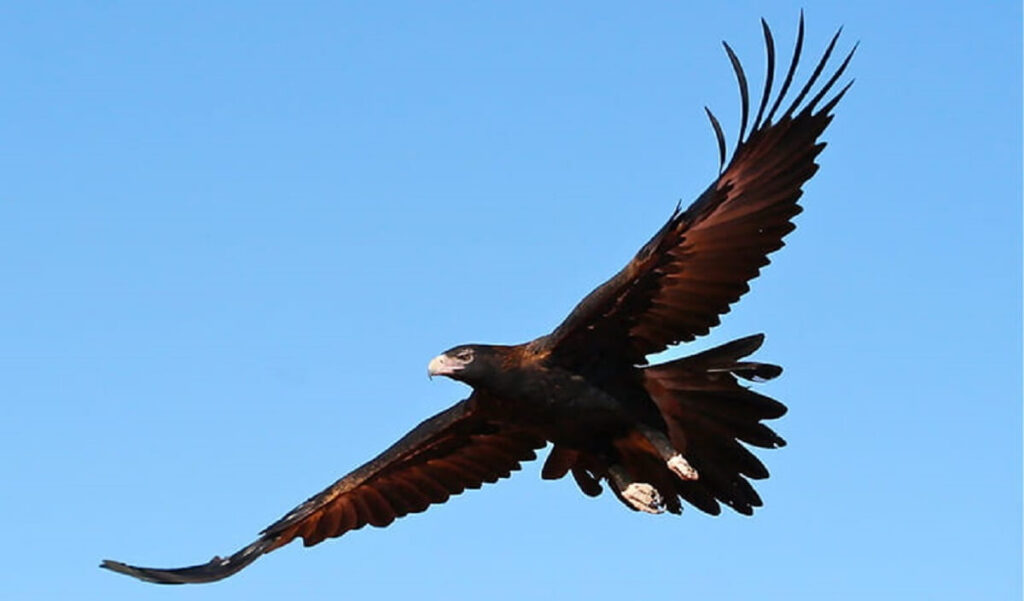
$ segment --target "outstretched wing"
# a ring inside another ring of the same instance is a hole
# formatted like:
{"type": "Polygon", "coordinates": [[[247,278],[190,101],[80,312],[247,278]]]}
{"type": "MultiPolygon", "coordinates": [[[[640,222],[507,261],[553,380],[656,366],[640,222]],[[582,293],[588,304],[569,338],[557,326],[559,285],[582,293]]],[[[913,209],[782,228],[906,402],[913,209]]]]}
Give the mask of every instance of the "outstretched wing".
{"type": "MultiPolygon", "coordinates": [[[[770,109],[775,62],[774,42],[768,25],[762,20],[768,63],[764,89],[752,127],[746,135],[750,108],[746,76],[729,44],[723,44],[736,74],[741,92],[742,114],[739,138],[731,159],[716,181],[684,212],[679,209],[622,271],[588,295],[552,333],[531,343],[534,353],[550,353],[561,362],[583,368],[587,362],[610,358],[644,365],[647,355],[707,333],[747,290],[748,284],[769,261],[767,255],[783,246],[782,238],[795,228],[792,218],[800,212],[801,187],[817,170],[815,159],[826,144],[817,141],[831,121],[831,112],[852,82],[822,106],[817,108],[846,68],[855,51],[854,47],[826,83],[805,103],[840,37],[837,31],[809,79],[777,121],[773,120],[793,79],[802,48],[804,25],[801,14],[797,41],[790,67],[770,109]]],[[[708,111],[718,141],[721,163],[725,165],[726,143],[718,120],[708,111]]]]}
{"type": "Polygon", "coordinates": [[[382,527],[405,515],[424,511],[432,504],[445,502],[449,497],[508,476],[521,467],[521,463],[536,458],[534,450],[544,446],[545,441],[528,433],[492,423],[475,411],[476,394],[425,421],[381,454],[300,505],[263,531],[259,539],[227,558],[215,557],[206,564],[174,569],[157,569],[132,566],[109,560],[102,562],[102,567],[147,581],[165,584],[195,583],[217,581],[238,572],[260,556],[301,537],[306,547],[370,524],[382,527]]]}

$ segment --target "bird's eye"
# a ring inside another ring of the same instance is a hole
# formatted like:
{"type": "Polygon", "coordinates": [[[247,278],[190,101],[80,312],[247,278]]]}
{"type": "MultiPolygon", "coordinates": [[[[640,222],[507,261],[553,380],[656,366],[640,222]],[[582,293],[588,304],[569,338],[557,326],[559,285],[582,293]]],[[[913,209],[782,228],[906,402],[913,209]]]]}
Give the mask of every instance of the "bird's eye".
{"type": "Polygon", "coordinates": [[[456,358],[462,361],[470,361],[473,356],[473,350],[465,349],[460,351],[456,354],[456,358]]]}

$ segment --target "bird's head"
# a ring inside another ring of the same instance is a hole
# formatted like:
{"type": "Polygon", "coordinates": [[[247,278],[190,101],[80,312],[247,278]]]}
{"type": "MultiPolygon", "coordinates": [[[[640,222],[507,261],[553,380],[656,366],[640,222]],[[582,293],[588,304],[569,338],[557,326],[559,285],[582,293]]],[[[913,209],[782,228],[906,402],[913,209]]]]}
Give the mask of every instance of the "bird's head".
{"type": "Polygon", "coordinates": [[[494,371],[498,353],[494,346],[469,344],[457,346],[439,355],[429,362],[428,371],[428,376],[444,376],[473,385],[482,382],[491,375],[494,371]]]}

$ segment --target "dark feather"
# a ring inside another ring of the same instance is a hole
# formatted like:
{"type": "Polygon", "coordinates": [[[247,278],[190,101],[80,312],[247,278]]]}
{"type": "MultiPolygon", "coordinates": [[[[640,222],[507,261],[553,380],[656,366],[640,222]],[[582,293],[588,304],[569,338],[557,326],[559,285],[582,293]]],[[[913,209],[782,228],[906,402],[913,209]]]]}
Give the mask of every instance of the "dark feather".
{"type": "Polygon", "coordinates": [[[737,145],[742,144],[745,134],[748,122],[749,112],[749,93],[747,80],[740,61],[732,49],[724,40],[722,43],[733,68],[738,83],[741,100],[741,124],[737,141],[737,145]]]}
{"type": "Polygon", "coordinates": [[[766,119],[766,125],[770,125],[776,112],[784,98],[794,77],[802,50],[804,35],[804,15],[801,9],[799,21],[797,38],[791,62],[782,86],[778,95],[766,119]]]}
{"type": "Polygon", "coordinates": [[[761,21],[766,49],[766,55],[767,61],[765,82],[759,107],[752,129],[755,131],[759,129],[771,92],[774,78],[775,64],[775,55],[774,40],[770,29],[766,21],[762,17],[761,21]]]}
{"type": "Polygon", "coordinates": [[[715,134],[719,152],[719,171],[721,171],[725,164],[727,149],[723,130],[719,122],[709,108],[705,107],[706,114],[709,119],[715,134]]]}

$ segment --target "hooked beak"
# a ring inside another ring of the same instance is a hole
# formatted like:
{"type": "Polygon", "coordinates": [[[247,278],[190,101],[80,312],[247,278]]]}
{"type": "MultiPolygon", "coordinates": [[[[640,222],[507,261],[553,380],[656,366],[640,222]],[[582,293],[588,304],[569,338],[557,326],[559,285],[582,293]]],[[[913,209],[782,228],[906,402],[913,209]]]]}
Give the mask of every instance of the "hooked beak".
{"type": "Polygon", "coordinates": [[[442,354],[432,359],[428,365],[428,377],[431,378],[436,375],[450,376],[454,373],[455,363],[446,355],[442,354]]]}

